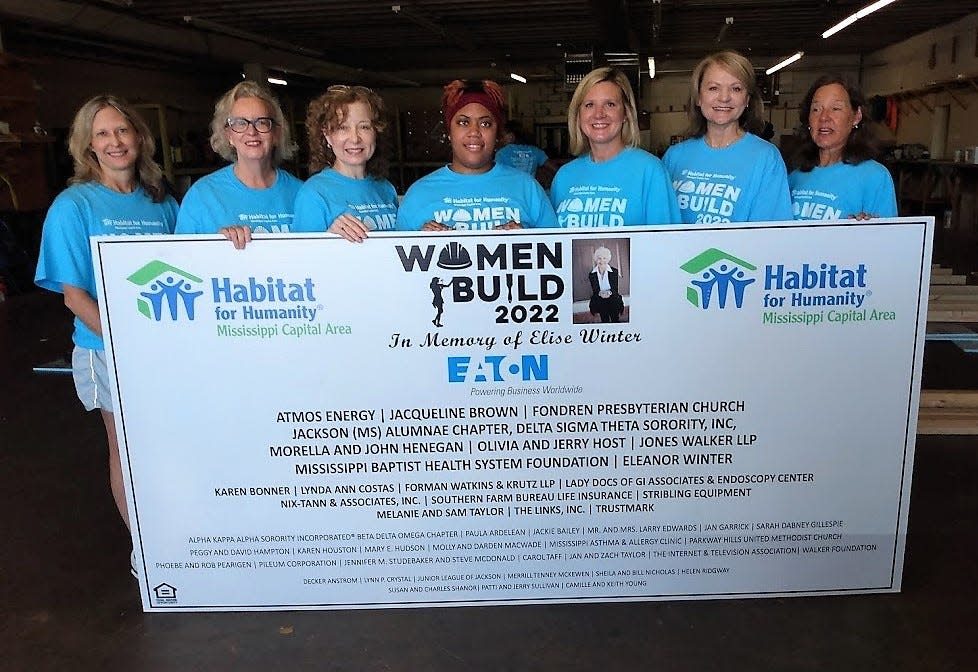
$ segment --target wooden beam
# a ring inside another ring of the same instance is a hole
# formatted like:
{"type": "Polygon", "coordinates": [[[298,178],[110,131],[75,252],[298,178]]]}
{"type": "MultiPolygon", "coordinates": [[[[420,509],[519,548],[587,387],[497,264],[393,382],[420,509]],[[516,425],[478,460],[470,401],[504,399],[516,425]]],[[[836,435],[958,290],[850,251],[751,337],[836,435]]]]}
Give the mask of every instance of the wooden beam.
{"type": "Polygon", "coordinates": [[[963,101],[957,97],[951,89],[946,86],[945,85],[944,89],[951,98],[956,102],[965,110],[967,109],[967,105],[963,101]]]}

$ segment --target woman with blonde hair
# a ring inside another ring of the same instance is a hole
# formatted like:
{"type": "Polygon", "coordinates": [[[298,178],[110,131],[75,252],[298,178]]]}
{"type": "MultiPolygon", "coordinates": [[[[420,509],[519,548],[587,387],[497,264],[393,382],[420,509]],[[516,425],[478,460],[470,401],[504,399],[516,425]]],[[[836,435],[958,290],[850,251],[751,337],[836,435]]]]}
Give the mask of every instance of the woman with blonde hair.
{"type": "Polygon", "coordinates": [[[362,86],[334,85],[309,104],[306,121],[308,136],[311,176],[298,191],[295,203],[294,231],[309,232],[330,231],[352,242],[362,242],[371,230],[394,230],[398,202],[396,191],[386,177],[388,163],[386,137],[387,123],[383,116],[383,101],[374,91],[362,86]]]}
{"type": "Polygon", "coordinates": [[[200,179],[191,186],[182,202],[176,233],[185,234],[221,233],[240,248],[251,239],[251,232],[290,232],[293,222],[295,197],[302,182],[278,166],[293,155],[294,146],[279,102],[267,88],[255,82],[246,80],[238,84],[218,99],[211,124],[210,143],[214,151],[232,164],[200,179]]]}
{"type": "Polygon", "coordinates": [[[100,409],[109,448],[109,482],[118,512],[128,527],[129,521],[114,419],[114,407],[105,357],[96,292],[95,274],[89,239],[97,235],[135,235],[172,233],[177,217],[177,203],[166,193],[160,168],[153,160],[154,142],[147,125],[130,105],[114,95],[99,95],[85,102],[75,115],[69,132],[68,147],[74,162],[74,175],[69,181],[70,186],[54,200],[45,218],[35,282],[43,288],[63,294],[65,304],[74,316],[72,367],[76,391],[86,410],[100,409]]]}
{"type": "Polygon", "coordinates": [[[446,231],[457,229],[509,229],[529,227],[553,227],[556,223],[552,207],[541,186],[529,175],[509,166],[495,162],[494,157],[500,129],[504,124],[505,97],[500,85],[489,80],[479,81],[454,80],[443,89],[442,110],[452,152],[452,162],[415,182],[408,190],[398,210],[397,229],[403,230],[446,231]]]}
{"type": "Polygon", "coordinates": [[[624,74],[610,66],[593,70],[578,85],[568,108],[568,127],[572,152],[577,158],[559,169],[551,185],[551,197],[560,227],[604,227],[679,223],[679,215],[675,195],[667,173],[659,159],[639,147],[638,113],[632,88],[624,74]]]}
{"type": "Polygon", "coordinates": [[[692,72],[688,110],[691,138],[668,149],[663,160],[672,178],[684,223],[719,223],[753,221],[790,220],[792,216],[785,164],[777,148],[756,135],[764,128],[763,106],[753,67],[748,60],[736,52],[724,51],[705,57],[692,72]]]}

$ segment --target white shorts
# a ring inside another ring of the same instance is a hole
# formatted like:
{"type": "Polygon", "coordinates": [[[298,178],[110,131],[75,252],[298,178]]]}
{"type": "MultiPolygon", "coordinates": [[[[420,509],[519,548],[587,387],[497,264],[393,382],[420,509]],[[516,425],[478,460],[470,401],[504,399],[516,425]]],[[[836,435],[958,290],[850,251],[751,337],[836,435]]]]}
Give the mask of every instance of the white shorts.
{"type": "Polygon", "coordinates": [[[110,390],[106,360],[104,351],[94,350],[75,346],[72,355],[72,372],[76,390],[78,397],[88,411],[99,408],[109,412],[114,412],[114,408],[110,390]]]}

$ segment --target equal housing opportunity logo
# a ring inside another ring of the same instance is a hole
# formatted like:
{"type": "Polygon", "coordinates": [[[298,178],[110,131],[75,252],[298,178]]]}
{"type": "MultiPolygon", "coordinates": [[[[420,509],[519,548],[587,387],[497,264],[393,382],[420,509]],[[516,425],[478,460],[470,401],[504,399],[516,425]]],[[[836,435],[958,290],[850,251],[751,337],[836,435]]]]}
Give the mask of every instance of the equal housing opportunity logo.
{"type": "Polygon", "coordinates": [[[203,294],[196,283],[202,283],[203,279],[157,259],[138,269],[126,279],[142,289],[136,302],[138,312],[150,319],[161,321],[165,312],[173,322],[177,320],[182,308],[186,319],[192,321],[195,317],[195,300],[203,294]]]}
{"type": "Polygon", "coordinates": [[[686,300],[694,306],[706,310],[712,305],[720,309],[727,308],[728,297],[732,294],[736,308],[742,308],[746,288],[757,280],[747,275],[747,271],[756,271],[757,267],[746,261],[716,248],[710,248],[682,264],[680,268],[691,275],[690,285],[686,289],[686,300]]]}

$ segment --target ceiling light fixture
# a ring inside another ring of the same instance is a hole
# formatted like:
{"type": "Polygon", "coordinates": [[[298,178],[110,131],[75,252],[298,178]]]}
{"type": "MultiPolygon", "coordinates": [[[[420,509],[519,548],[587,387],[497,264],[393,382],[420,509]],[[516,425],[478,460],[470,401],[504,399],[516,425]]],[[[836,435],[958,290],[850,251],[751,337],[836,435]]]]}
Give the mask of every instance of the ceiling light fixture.
{"type": "Polygon", "coordinates": [[[896,1],[897,0],[877,0],[879,1],[865,7],[822,33],[822,39],[827,38],[839,32],[860,19],[896,1]]]}
{"type": "Polygon", "coordinates": [[[288,82],[284,79],[268,76],[267,80],[270,84],[274,84],[283,86],[287,86],[288,82]]]}
{"type": "Polygon", "coordinates": [[[524,77],[518,74],[514,73],[510,73],[510,76],[512,79],[524,84],[527,83],[527,79],[524,77]]]}
{"type": "Polygon", "coordinates": [[[656,75],[655,58],[651,56],[647,57],[648,73],[650,79],[654,79],[655,75],[656,75]]]}
{"type": "Polygon", "coordinates": [[[770,75],[801,59],[804,54],[802,50],[787,58],[766,70],[765,74],[770,75]]]}

